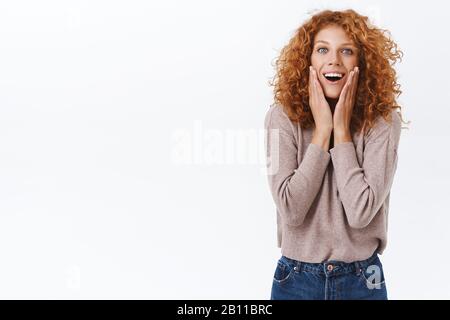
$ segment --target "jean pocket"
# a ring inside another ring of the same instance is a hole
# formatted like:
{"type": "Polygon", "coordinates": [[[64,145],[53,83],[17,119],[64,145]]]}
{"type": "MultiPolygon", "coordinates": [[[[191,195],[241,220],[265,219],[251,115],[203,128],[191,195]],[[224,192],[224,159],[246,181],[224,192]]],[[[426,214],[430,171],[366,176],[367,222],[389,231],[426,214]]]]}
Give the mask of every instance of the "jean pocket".
{"type": "Polygon", "coordinates": [[[283,284],[285,283],[292,277],[293,269],[290,265],[281,259],[279,259],[277,263],[276,269],[273,277],[273,281],[279,284],[283,284]]]}

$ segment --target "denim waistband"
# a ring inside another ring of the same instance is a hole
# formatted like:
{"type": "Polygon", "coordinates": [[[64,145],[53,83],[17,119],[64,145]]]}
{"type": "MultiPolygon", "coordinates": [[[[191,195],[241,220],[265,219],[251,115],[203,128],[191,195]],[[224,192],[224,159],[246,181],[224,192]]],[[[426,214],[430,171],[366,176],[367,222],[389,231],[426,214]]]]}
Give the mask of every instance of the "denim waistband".
{"type": "Polygon", "coordinates": [[[292,266],[296,272],[303,271],[311,272],[328,275],[335,275],[349,273],[354,273],[359,274],[363,268],[364,270],[369,266],[376,263],[379,258],[376,250],[370,257],[364,260],[347,263],[342,261],[335,260],[331,260],[321,263],[312,263],[295,260],[282,255],[281,260],[292,266]]]}

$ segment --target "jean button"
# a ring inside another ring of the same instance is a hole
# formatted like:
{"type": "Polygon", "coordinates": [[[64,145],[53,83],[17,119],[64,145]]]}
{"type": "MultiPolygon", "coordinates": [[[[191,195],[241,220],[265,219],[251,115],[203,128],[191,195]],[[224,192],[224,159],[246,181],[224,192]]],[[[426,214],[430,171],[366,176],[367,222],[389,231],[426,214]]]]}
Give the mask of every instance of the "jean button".
{"type": "Polygon", "coordinates": [[[331,264],[327,266],[327,270],[331,272],[333,269],[334,268],[333,265],[332,266],[331,264]]]}

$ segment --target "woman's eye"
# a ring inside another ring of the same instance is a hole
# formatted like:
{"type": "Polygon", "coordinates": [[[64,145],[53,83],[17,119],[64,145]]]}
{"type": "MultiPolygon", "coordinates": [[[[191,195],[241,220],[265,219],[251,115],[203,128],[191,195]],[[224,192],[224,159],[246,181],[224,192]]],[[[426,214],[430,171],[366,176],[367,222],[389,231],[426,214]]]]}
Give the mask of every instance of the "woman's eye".
{"type": "Polygon", "coordinates": [[[322,47],[323,48],[320,48],[316,51],[320,53],[325,53],[327,49],[322,47]]]}
{"type": "Polygon", "coordinates": [[[353,53],[354,52],[350,49],[343,49],[343,51],[345,54],[349,54],[349,55],[353,53]]]}

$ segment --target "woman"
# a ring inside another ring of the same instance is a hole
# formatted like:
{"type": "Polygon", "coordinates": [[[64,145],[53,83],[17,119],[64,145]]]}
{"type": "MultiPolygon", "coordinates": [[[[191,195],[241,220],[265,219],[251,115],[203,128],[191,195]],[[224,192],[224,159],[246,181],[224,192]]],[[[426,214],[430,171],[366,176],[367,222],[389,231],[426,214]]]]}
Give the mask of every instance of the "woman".
{"type": "Polygon", "coordinates": [[[401,114],[393,109],[400,109],[395,100],[401,92],[396,81],[396,73],[392,66],[402,55],[396,44],[385,35],[383,31],[371,25],[367,18],[352,10],[340,11],[326,11],[316,14],[299,28],[277,60],[277,72],[274,83],[275,101],[265,116],[267,162],[269,187],[277,209],[277,238],[281,253],[273,278],[271,299],[387,299],[387,289],[382,265],[379,256],[386,248],[390,190],[397,165],[401,123],[401,114]]]}

